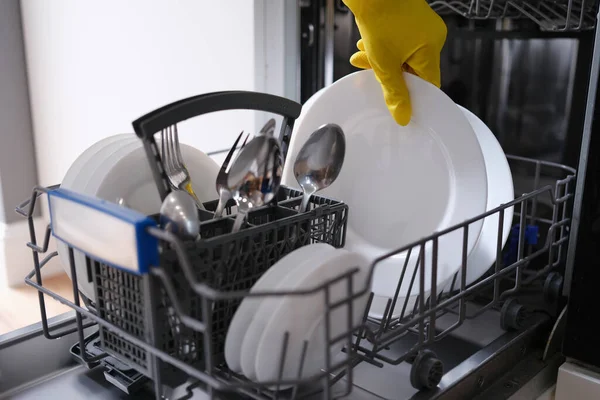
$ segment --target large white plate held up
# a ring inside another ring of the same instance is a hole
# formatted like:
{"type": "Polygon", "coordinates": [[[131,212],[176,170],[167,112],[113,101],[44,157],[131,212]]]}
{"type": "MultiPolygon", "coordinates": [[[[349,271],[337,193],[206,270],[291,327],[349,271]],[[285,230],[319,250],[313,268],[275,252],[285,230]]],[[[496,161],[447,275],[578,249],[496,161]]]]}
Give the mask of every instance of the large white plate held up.
{"type": "MultiPolygon", "coordinates": [[[[346,135],[346,156],[343,168],[336,182],[322,192],[323,195],[345,201],[350,207],[346,248],[372,259],[397,249],[432,233],[464,221],[485,211],[487,199],[487,181],[484,159],[476,136],[468,121],[455,103],[438,88],[411,74],[404,73],[412,103],[412,120],[406,127],[400,126],[392,118],[385,104],[381,88],[371,69],[348,75],[321,91],[320,95],[305,107],[294,128],[283,179],[283,184],[298,187],[293,174],[293,163],[301,147],[314,130],[325,123],[335,123],[341,126],[346,135]]],[[[440,238],[437,245],[437,269],[436,282],[443,285],[458,269],[462,263],[463,231],[457,230],[440,238]]],[[[373,277],[372,288],[375,294],[389,297],[394,295],[408,256],[407,252],[402,252],[378,264],[373,277]]],[[[415,289],[420,287],[418,273],[410,291],[410,277],[417,264],[419,249],[413,249],[407,263],[408,267],[400,289],[400,295],[415,294],[415,289]]],[[[425,290],[431,287],[432,246],[425,246],[425,290]]],[[[480,221],[469,226],[466,250],[470,252],[478,238],[482,225],[480,221]]]]}

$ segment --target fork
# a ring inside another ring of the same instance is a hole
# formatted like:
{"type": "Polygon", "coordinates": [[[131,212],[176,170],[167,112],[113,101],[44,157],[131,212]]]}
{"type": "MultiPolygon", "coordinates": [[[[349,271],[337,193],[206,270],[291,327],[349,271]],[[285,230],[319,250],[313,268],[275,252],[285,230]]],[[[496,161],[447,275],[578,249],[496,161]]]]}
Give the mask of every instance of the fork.
{"type": "Polygon", "coordinates": [[[169,182],[174,189],[179,190],[183,190],[189,193],[195,201],[198,208],[204,210],[205,208],[197,196],[193,189],[190,174],[184,163],[180,148],[177,126],[175,125],[161,131],[161,148],[165,172],[169,178],[169,182]]]}
{"type": "MultiPolygon", "coordinates": [[[[225,159],[218,174],[216,181],[216,189],[219,196],[219,201],[213,218],[220,218],[228,201],[232,198],[232,195],[227,182],[229,173],[228,173],[227,169],[232,157],[243,134],[243,130],[237,138],[225,159]]],[[[245,145],[249,137],[249,133],[240,147],[240,151],[245,145]]]]}

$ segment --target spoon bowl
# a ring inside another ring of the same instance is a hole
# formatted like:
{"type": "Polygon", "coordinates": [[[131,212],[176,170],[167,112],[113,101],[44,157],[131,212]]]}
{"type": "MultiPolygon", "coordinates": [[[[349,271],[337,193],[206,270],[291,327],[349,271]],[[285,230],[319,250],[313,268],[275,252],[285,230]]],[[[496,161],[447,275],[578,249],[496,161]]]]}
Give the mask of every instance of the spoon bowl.
{"type": "Polygon", "coordinates": [[[180,190],[174,190],[166,197],[161,206],[160,211],[160,225],[166,230],[172,232],[183,239],[198,239],[200,227],[196,202],[191,195],[184,191],[180,190]]]}
{"type": "Polygon", "coordinates": [[[274,136],[275,126],[276,128],[276,122],[274,118],[270,118],[260,131],[259,134],[260,135],[274,136]]]}
{"type": "Polygon", "coordinates": [[[303,191],[303,197],[299,212],[301,213],[307,210],[311,196],[318,191],[330,186],[336,180],[343,165],[346,145],[343,130],[338,125],[332,124],[327,124],[322,126],[312,133],[300,150],[294,164],[294,174],[297,181],[303,191]]]}
{"type": "Polygon", "coordinates": [[[228,185],[238,206],[238,211],[232,232],[237,232],[241,227],[249,210],[267,204],[275,198],[282,178],[282,157],[278,141],[274,137],[266,135],[259,135],[254,138],[240,151],[229,172],[228,185]]]}

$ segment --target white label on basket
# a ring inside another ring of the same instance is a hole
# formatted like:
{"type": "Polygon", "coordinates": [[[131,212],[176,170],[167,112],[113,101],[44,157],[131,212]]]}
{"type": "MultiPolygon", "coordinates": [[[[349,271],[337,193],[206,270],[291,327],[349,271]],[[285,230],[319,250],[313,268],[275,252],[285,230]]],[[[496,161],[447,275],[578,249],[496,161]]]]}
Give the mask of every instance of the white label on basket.
{"type": "Polygon", "coordinates": [[[85,253],[93,259],[104,262],[112,266],[138,273],[147,271],[148,252],[157,251],[148,246],[155,240],[140,240],[140,234],[145,235],[146,239],[150,237],[140,228],[140,223],[148,224],[149,219],[131,210],[114,212],[113,205],[102,201],[81,196],[73,196],[64,190],[58,195],[52,195],[57,193],[49,193],[52,233],[60,240],[72,247],[85,253]]]}

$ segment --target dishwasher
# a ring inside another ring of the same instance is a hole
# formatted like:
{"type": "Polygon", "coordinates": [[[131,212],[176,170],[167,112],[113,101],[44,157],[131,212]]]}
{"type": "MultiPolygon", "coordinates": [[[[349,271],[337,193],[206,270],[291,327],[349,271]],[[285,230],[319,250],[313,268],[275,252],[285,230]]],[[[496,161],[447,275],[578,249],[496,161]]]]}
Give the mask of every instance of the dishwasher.
{"type": "MultiPolygon", "coordinates": [[[[264,259],[273,246],[249,246],[261,237],[268,237],[285,252],[290,241],[302,237],[343,247],[347,205],[315,196],[312,211],[286,219],[267,213],[250,222],[258,233],[220,237],[218,223],[202,222],[212,240],[210,251],[200,251],[157,229],[148,229],[146,238],[165,245],[158,266],[134,273],[109,266],[102,257],[87,254],[87,280],[94,283],[95,300],[79,294],[73,244],[69,248],[74,301],[67,300],[44,285],[41,270],[57,254],[48,250],[52,227],[37,232],[33,219],[46,198],[59,202],[53,187],[38,187],[15,210],[29,222],[32,269],[24,281],[38,290],[41,322],[0,337],[0,399],[74,398],[99,399],[285,398],[418,399],[537,399],[557,382],[556,399],[565,399],[562,383],[579,377],[582,386],[595,387],[586,398],[600,398],[596,369],[600,368],[600,350],[591,324],[596,313],[594,287],[599,277],[600,160],[592,154],[600,150],[595,106],[600,62],[600,32],[596,30],[598,3],[590,0],[433,0],[429,5],[444,18],[450,30],[442,58],[442,88],[455,102],[473,111],[494,131],[507,155],[514,181],[515,200],[443,231],[439,231],[377,259],[371,268],[402,252],[421,251],[455,230],[464,234],[463,265],[447,289],[427,294],[423,266],[401,275],[397,290],[406,283],[417,300],[412,304],[398,296],[386,300],[382,319],[374,319],[365,314],[359,327],[349,324],[334,338],[326,328],[326,343],[343,342],[343,352],[331,357],[326,345],[326,367],[316,376],[258,384],[228,370],[223,360],[223,335],[253,276],[243,281],[234,267],[249,258],[264,259]],[[466,284],[466,244],[469,225],[490,217],[498,220],[496,262],[476,282],[466,284]],[[48,301],[60,301],[74,311],[48,319],[46,309],[48,301]],[[509,209],[514,211],[507,243],[502,247],[503,219],[509,209]],[[225,249],[247,249],[229,259],[225,249]],[[198,272],[196,264],[220,266],[198,272]],[[219,282],[221,291],[205,283],[219,282]]],[[[355,70],[347,63],[359,35],[351,15],[340,0],[301,0],[297,2],[300,91],[302,102],[326,85],[355,70]]],[[[160,192],[164,179],[160,156],[152,135],[180,121],[209,112],[239,108],[263,110],[284,116],[280,138],[287,144],[302,105],[287,99],[261,93],[218,92],[180,100],[149,113],[133,122],[135,132],[142,141],[160,192]]],[[[286,216],[296,215],[302,193],[285,187],[277,199],[276,212],[286,216]]],[[[337,305],[326,300],[326,320],[337,305]]],[[[284,339],[280,364],[284,364],[286,344],[284,339]]],[[[431,261],[432,276],[436,276],[436,259],[431,261]]],[[[307,293],[283,293],[279,296],[301,296],[307,293]]],[[[94,229],[82,222],[81,229],[94,229]]]]}

